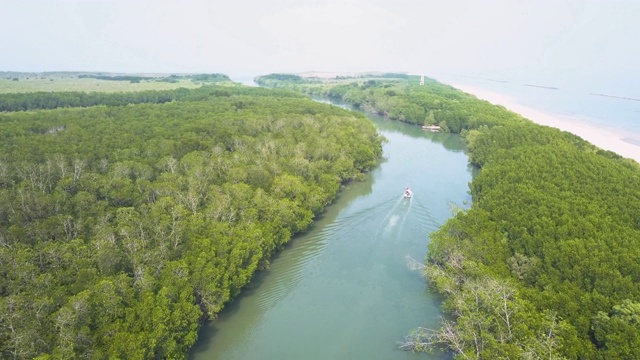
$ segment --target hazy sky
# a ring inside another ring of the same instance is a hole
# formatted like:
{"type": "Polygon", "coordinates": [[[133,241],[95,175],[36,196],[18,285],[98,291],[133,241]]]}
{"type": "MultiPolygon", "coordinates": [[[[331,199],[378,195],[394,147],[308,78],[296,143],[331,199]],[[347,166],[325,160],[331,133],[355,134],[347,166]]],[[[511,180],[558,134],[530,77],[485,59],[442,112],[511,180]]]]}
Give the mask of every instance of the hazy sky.
{"type": "Polygon", "coordinates": [[[640,0],[309,0],[0,0],[0,71],[45,71],[68,70],[126,72],[219,72],[234,76],[284,72],[317,71],[404,71],[414,73],[444,73],[552,78],[615,77],[621,81],[639,81],[640,48],[636,40],[640,35],[640,0]]]}

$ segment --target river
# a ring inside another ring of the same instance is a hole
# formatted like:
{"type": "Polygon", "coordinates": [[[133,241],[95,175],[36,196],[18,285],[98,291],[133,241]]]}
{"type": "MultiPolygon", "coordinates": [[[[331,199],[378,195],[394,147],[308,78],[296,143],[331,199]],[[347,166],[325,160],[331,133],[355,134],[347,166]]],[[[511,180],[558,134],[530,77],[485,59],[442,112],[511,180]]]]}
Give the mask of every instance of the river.
{"type": "Polygon", "coordinates": [[[464,207],[470,200],[468,187],[472,174],[461,138],[454,135],[425,132],[418,127],[370,116],[380,131],[389,140],[384,146],[385,161],[369,173],[364,181],[348,183],[336,199],[317,220],[310,230],[294,238],[290,244],[274,258],[270,268],[257,274],[252,282],[233,303],[227,305],[216,320],[210,322],[199,332],[199,338],[189,357],[194,360],[237,359],[424,359],[449,358],[443,354],[417,354],[395,350],[395,343],[417,326],[437,328],[441,314],[439,297],[428,290],[426,283],[419,273],[408,266],[407,257],[423,262],[427,249],[429,233],[435,230],[452,215],[452,206],[464,207]],[[409,200],[401,197],[406,186],[410,186],[414,194],[409,200]]]}

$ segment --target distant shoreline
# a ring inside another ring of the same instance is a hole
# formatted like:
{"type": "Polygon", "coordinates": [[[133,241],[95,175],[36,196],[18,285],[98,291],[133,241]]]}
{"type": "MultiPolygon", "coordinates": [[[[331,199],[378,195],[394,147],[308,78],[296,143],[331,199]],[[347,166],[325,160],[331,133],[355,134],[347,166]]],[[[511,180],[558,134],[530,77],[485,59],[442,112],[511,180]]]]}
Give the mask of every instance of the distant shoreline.
{"type": "Polygon", "coordinates": [[[549,113],[522,105],[509,96],[492,92],[473,86],[457,84],[449,84],[453,87],[494,104],[503,106],[538,124],[553,127],[572,133],[597,146],[603,149],[614,152],[626,158],[630,158],[640,163],[640,138],[614,129],[594,126],[579,118],[549,113]]]}

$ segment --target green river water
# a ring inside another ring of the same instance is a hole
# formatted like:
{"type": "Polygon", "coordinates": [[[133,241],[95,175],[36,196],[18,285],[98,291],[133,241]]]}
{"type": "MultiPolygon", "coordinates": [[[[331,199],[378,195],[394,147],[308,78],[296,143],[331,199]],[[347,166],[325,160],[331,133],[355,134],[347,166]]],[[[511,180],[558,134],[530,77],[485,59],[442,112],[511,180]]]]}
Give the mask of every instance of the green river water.
{"type": "Polygon", "coordinates": [[[347,184],[336,200],[306,233],[298,236],[274,259],[269,270],[258,273],[250,286],[214,320],[203,328],[189,358],[194,360],[239,359],[431,359],[449,358],[444,354],[417,354],[396,350],[395,343],[417,326],[437,328],[440,318],[439,297],[428,290],[425,279],[408,265],[408,256],[423,263],[429,240],[428,235],[452,216],[451,204],[464,207],[469,200],[468,187],[472,174],[461,137],[453,135],[425,132],[418,127],[371,116],[379,130],[389,141],[384,146],[385,161],[368,174],[365,181],[347,184]],[[409,200],[401,197],[406,186],[410,186],[414,194],[409,200]]]}

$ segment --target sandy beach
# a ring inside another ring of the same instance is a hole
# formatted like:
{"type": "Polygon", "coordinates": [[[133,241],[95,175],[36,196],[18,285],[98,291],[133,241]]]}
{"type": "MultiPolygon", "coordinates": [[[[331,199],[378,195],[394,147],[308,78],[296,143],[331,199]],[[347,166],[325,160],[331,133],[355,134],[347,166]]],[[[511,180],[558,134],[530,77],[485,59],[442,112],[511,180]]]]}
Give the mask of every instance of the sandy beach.
{"type": "Polygon", "coordinates": [[[624,157],[633,159],[640,164],[640,143],[636,144],[630,142],[636,140],[624,140],[629,138],[628,134],[622,133],[613,129],[593,126],[578,118],[549,113],[535,109],[519,104],[513,99],[506,95],[495,93],[471,86],[466,85],[450,84],[451,86],[497,105],[501,105],[510,110],[517,113],[530,120],[538,124],[557,128],[564,131],[570,132],[603,149],[612,151],[624,157]]]}

